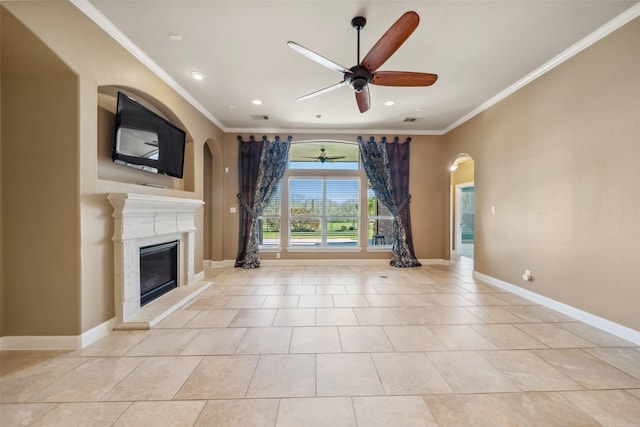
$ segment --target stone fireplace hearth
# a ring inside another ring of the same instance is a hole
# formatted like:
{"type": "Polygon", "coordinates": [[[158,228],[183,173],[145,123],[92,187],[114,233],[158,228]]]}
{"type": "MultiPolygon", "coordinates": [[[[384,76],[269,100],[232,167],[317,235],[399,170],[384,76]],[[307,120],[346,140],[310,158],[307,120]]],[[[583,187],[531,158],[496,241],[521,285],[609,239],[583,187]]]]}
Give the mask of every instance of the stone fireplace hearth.
{"type": "Polygon", "coordinates": [[[195,217],[197,209],[202,208],[203,202],[199,200],[126,193],[110,193],[108,198],[114,208],[114,268],[116,328],[149,328],[172,312],[207,288],[211,283],[195,280],[195,217]],[[169,242],[178,241],[178,261],[177,288],[142,307],[140,301],[140,248],[169,242]]]}

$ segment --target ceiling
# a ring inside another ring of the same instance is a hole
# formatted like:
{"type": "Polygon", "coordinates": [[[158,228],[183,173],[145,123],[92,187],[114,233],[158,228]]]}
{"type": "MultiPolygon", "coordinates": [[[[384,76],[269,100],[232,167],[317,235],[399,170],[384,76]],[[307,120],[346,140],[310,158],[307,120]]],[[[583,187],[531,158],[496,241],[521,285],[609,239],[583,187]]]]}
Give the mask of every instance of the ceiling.
{"type": "Polygon", "coordinates": [[[333,133],[353,131],[389,131],[418,134],[443,133],[473,114],[501,93],[505,93],[549,67],[550,61],[625,11],[638,15],[636,1],[571,1],[567,0],[523,1],[397,1],[229,0],[186,1],[182,0],[71,0],[82,10],[99,23],[227,132],[307,131],[333,133]],[[439,79],[433,86],[415,88],[370,86],[371,109],[362,115],[358,110],[353,92],[349,86],[301,101],[296,98],[342,81],[343,75],[304,57],[287,46],[287,41],[294,41],[347,68],[357,64],[357,34],[350,24],[354,16],[365,16],[368,22],[361,32],[361,59],[402,13],[415,10],[420,15],[420,24],[411,36],[379,70],[415,71],[439,74],[439,79]],[[205,80],[195,81],[189,74],[195,70],[206,74],[205,80]],[[262,100],[262,105],[251,104],[254,99],[262,100]],[[172,40],[169,35],[179,35],[181,40],[172,40]],[[385,101],[393,101],[395,105],[385,106],[385,101]],[[417,119],[406,123],[408,117],[417,119]]]}

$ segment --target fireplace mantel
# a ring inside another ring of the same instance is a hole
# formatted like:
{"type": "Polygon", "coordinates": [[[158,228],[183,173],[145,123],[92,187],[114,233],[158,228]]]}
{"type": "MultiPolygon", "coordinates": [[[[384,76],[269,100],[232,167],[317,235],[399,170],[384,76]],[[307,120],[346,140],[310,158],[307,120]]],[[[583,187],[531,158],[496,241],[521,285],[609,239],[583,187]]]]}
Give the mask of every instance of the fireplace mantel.
{"type": "MultiPolygon", "coordinates": [[[[142,324],[143,328],[152,326],[152,320],[141,318],[141,310],[154,313],[153,318],[157,320],[167,314],[165,309],[158,311],[158,306],[172,300],[172,294],[183,295],[192,295],[185,288],[200,289],[204,286],[187,286],[195,281],[195,217],[198,209],[203,206],[203,202],[198,200],[128,193],[110,193],[108,199],[114,208],[114,263],[115,305],[117,326],[124,327],[128,324],[142,324]],[[141,309],[140,302],[140,264],[139,255],[141,247],[163,243],[177,239],[179,246],[178,255],[178,288],[164,295],[141,309]]],[[[172,301],[170,307],[176,306],[172,301]]]]}

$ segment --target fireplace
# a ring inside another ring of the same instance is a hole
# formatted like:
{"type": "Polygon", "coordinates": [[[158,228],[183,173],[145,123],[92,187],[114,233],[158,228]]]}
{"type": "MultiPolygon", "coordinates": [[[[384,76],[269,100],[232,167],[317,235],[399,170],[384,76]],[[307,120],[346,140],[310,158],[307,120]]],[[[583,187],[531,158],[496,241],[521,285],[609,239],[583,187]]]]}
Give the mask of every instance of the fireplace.
{"type": "Polygon", "coordinates": [[[173,289],[177,287],[178,241],[174,240],[163,244],[148,246],[140,248],[140,305],[143,306],[173,289]]]}
{"type": "MultiPolygon", "coordinates": [[[[114,295],[116,322],[117,328],[142,327],[149,327],[164,314],[156,314],[165,312],[163,307],[165,300],[171,300],[175,294],[183,301],[183,295],[191,295],[205,288],[196,284],[195,263],[195,228],[196,212],[204,203],[198,200],[128,193],[110,193],[108,199],[114,207],[114,295]],[[155,268],[164,257],[172,258],[173,267],[163,267],[158,271],[145,271],[146,267],[155,268]],[[145,253],[147,248],[161,248],[159,253],[145,253]],[[146,278],[151,278],[150,285],[146,284],[146,278]],[[163,293],[165,298],[157,299],[163,293]]],[[[175,309],[175,304],[170,304],[171,309],[175,309]]]]}

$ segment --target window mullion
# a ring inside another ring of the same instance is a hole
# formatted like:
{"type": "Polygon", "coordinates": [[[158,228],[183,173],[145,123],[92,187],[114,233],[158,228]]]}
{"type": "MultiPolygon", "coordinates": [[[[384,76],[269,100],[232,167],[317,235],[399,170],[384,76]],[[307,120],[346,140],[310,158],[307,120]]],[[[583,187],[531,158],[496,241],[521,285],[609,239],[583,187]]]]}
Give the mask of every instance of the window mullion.
{"type": "Polygon", "coordinates": [[[322,179],[322,201],[321,224],[322,236],[321,238],[322,242],[321,246],[327,246],[327,229],[328,225],[326,217],[326,185],[327,179],[322,179]]]}

